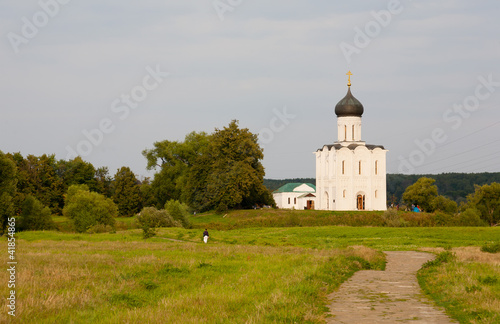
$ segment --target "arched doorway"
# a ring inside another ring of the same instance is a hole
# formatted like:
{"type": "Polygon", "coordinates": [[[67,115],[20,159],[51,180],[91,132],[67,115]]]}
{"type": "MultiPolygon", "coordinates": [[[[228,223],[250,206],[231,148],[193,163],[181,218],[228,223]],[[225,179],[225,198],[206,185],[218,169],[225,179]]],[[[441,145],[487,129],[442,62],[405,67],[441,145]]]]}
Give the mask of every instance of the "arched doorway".
{"type": "Polygon", "coordinates": [[[357,209],[360,210],[365,210],[365,195],[358,194],[356,200],[357,209]]]}
{"type": "Polygon", "coordinates": [[[324,209],[329,210],[329,197],[328,192],[325,191],[324,194],[323,198],[324,200],[324,205],[326,208],[324,209]]]}

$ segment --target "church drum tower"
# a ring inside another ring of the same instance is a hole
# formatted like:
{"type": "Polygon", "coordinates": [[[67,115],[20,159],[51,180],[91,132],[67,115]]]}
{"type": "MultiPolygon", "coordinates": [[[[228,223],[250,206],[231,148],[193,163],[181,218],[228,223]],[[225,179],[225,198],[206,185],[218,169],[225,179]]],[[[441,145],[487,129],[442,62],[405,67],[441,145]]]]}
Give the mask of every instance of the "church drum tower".
{"type": "Polygon", "coordinates": [[[337,117],[337,132],[338,140],[332,144],[325,145],[314,153],[316,157],[316,209],[327,210],[387,210],[386,187],[386,155],[387,151],[382,145],[370,145],[361,140],[361,117],[364,111],[363,105],[352,95],[350,78],[352,74],[349,70],[348,88],[347,95],[335,106],[335,113],[337,117]]]}

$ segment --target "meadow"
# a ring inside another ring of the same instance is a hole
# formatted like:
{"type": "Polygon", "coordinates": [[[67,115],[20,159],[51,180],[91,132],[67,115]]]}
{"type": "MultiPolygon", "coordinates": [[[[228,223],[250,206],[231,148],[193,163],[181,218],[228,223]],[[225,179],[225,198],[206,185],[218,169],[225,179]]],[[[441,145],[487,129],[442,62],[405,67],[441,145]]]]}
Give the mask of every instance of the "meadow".
{"type": "MultiPolygon", "coordinates": [[[[119,220],[124,228],[113,233],[85,234],[56,231],[17,233],[18,274],[16,279],[17,309],[15,318],[8,316],[6,306],[0,315],[0,322],[17,323],[281,323],[324,323],[326,316],[327,296],[356,271],[363,269],[385,269],[384,250],[417,250],[449,256],[419,271],[420,284],[433,300],[445,307],[450,315],[463,323],[500,323],[500,253],[481,252],[481,246],[499,241],[500,229],[496,227],[402,227],[300,226],[300,215],[317,218],[301,211],[280,216],[287,226],[248,226],[268,218],[250,210],[247,216],[204,214],[192,218],[193,229],[160,228],[155,237],[144,241],[141,229],[135,229],[133,219],[119,220]],[[209,227],[210,239],[208,245],[202,242],[202,230],[209,227]]],[[[0,274],[0,294],[7,296],[8,273],[3,270],[0,274]]],[[[55,220],[67,228],[66,219],[55,220]]]]}

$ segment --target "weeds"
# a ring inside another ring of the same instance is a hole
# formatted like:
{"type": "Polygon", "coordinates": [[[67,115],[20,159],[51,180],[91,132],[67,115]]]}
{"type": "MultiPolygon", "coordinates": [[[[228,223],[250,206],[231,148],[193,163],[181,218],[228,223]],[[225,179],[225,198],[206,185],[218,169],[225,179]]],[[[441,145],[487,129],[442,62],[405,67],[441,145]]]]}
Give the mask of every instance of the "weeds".
{"type": "Polygon", "coordinates": [[[482,252],[495,253],[496,253],[500,252],[500,242],[496,242],[494,243],[487,243],[482,246],[481,249],[482,252]]]}

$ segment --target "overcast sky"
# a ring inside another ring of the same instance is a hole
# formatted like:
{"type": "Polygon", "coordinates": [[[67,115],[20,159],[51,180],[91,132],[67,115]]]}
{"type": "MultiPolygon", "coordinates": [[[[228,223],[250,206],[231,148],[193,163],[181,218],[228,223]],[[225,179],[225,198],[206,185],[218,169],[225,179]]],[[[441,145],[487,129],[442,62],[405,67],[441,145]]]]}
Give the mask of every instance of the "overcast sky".
{"type": "Polygon", "coordinates": [[[0,151],[26,154],[56,154],[58,159],[66,159],[77,153],[97,167],[108,166],[113,176],[120,166],[130,166],[137,175],[149,175],[141,152],[161,140],[181,140],[191,131],[211,132],[237,118],[240,126],[260,135],[267,178],[315,177],[314,151],[337,140],[335,105],[347,92],[347,71],[352,70],[352,94],[364,104],[362,139],[369,144],[383,145],[388,149],[387,166],[389,173],[500,172],[500,5],[496,0],[387,1],[275,0],[166,0],[162,1],[82,0],[0,1],[0,98],[0,151]]]}

